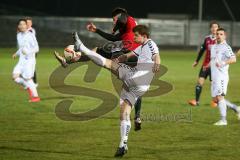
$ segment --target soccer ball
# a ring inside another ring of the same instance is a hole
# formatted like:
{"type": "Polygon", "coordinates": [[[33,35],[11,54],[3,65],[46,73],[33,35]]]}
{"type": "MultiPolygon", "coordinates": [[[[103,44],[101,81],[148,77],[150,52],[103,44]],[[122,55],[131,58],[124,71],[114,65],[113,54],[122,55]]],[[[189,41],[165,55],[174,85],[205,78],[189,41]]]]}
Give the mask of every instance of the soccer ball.
{"type": "Polygon", "coordinates": [[[81,56],[81,52],[75,52],[74,49],[74,45],[68,45],[64,50],[64,56],[67,62],[68,61],[75,62],[79,60],[81,56]]]}

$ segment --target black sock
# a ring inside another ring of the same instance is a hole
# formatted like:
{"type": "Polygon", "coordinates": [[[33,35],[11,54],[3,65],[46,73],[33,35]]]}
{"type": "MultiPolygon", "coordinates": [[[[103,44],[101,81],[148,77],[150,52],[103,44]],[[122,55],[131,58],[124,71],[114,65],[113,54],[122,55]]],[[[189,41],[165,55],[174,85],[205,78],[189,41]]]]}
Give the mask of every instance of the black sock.
{"type": "Polygon", "coordinates": [[[36,71],[35,69],[34,74],[33,80],[36,85],[37,82],[37,78],[36,71]]]}
{"type": "Polygon", "coordinates": [[[135,106],[135,119],[138,118],[140,118],[141,105],[142,99],[141,101],[141,97],[139,97],[136,102],[134,108],[135,106]]]}
{"type": "Polygon", "coordinates": [[[198,103],[199,101],[202,89],[202,86],[199,84],[197,84],[195,90],[195,95],[196,97],[195,98],[198,103]]]}

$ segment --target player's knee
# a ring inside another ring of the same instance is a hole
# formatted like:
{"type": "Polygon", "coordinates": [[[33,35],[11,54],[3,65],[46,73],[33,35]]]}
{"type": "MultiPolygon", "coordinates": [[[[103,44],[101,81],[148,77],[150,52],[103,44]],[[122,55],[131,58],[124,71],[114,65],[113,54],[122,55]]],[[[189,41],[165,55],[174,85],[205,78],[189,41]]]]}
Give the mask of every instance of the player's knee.
{"type": "Polygon", "coordinates": [[[218,102],[224,99],[224,97],[222,96],[217,96],[216,99],[218,102]]]}
{"type": "Polygon", "coordinates": [[[19,77],[14,77],[13,80],[17,83],[19,84],[21,80],[20,79],[19,77]]]}
{"type": "Polygon", "coordinates": [[[97,51],[98,47],[96,47],[91,50],[97,53],[97,51]]]}
{"type": "Polygon", "coordinates": [[[12,80],[16,82],[17,81],[19,80],[19,75],[13,75],[12,78],[12,80]]]}
{"type": "Polygon", "coordinates": [[[199,78],[197,84],[201,86],[203,86],[205,80],[203,78],[199,78]]]}

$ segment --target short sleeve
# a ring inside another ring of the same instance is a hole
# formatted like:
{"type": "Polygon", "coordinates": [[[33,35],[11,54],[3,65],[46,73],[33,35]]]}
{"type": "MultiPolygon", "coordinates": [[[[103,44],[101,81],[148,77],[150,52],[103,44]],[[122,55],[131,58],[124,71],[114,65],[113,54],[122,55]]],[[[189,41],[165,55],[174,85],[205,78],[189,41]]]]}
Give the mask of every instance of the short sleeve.
{"type": "Polygon", "coordinates": [[[235,54],[233,52],[231,47],[229,46],[226,47],[225,56],[229,58],[234,57],[235,57],[235,54]]]}
{"type": "Polygon", "coordinates": [[[148,45],[152,54],[152,55],[157,54],[159,54],[159,49],[156,44],[156,43],[151,40],[151,41],[148,42],[148,45]]]}

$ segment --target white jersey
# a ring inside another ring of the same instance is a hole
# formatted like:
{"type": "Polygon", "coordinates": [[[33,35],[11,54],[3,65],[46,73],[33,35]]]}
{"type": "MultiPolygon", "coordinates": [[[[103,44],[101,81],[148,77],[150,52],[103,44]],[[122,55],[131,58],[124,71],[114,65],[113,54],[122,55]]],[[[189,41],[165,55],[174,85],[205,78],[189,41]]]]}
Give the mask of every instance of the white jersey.
{"type": "Polygon", "coordinates": [[[36,32],[34,28],[32,28],[32,27],[27,30],[30,32],[35,36],[36,36],[36,32]]]}
{"type": "Polygon", "coordinates": [[[152,56],[157,53],[159,53],[159,50],[155,42],[150,39],[142,45],[138,47],[133,51],[138,57],[138,62],[136,63],[153,63],[153,61],[152,56]]]}
{"type": "Polygon", "coordinates": [[[230,46],[225,42],[224,42],[220,44],[216,44],[212,46],[211,51],[211,74],[212,80],[215,80],[217,78],[224,79],[228,79],[228,73],[229,65],[227,64],[221,67],[217,67],[216,64],[217,62],[221,64],[221,63],[226,61],[232,57],[235,57],[235,55],[232,50],[230,46]]]}
{"type": "Polygon", "coordinates": [[[28,32],[20,32],[17,34],[17,38],[18,50],[16,53],[19,57],[19,61],[22,62],[28,61],[31,60],[35,60],[35,55],[39,50],[38,42],[37,41],[35,35],[34,36],[31,32],[27,31],[28,32]]]}

